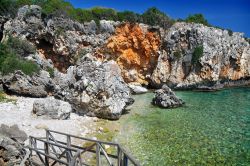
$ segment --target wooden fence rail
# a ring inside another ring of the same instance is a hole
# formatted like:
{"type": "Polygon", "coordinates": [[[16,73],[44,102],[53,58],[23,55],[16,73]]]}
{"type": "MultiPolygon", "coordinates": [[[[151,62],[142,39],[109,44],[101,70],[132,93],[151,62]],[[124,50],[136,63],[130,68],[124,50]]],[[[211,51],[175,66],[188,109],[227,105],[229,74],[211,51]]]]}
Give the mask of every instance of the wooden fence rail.
{"type": "Polygon", "coordinates": [[[114,143],[95,140],[72,135],[56,131],[50,130],[46,130],[46,138],[40,138],[29,136],[30,142],[29,148],[32,156],[36,156],[40,162],[42,164],[46,166],[53,166],[59,164],[69,166],[84,166],[93,165],[93,158],[95,161],[95,165],[98,166],[108,165],[109,166],[130,166],[128,165],[140,166],[140,164],[128,153],[118,144],[114,143]],[[89,146],[85,146],[77,145],[73,144],[72,139],[76,139],[78,140],[87,142],[89,146]],[[56,135],[60,135],[60,138],[65,138],[64,142],[63,140],[56,139],[56,135]],[[112,152],[107,152],[107,146],[113,150],[112,152]],[[90,158],[92,159],[92,163],[88,163],[90,158]]]}

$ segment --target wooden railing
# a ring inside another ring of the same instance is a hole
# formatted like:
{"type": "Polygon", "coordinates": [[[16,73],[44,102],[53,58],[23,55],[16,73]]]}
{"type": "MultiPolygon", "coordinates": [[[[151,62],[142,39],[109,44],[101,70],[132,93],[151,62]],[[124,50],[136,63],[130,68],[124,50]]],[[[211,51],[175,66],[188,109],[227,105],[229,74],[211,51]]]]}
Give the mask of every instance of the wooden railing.
{"type": "Polygon", "coordinates": [[[118,144],[110,142],[107,142],[90,139],[72,135],[56,131],[46,130],[46,137],[40,138],[30,136],[30,143],[29,148],[31,152],[32,157],[34,151],[40,163],[46,166],[53,166],[58,163],[69,166],[95,165],[100,166],[106,165],[111,166],[126,166],[130,165],[139,166],[141,165],[129,154],[118,144]],[[78,146],[72,142],[74,138],[74,142],[78,142],[78,146]],[[83,142],[88,145],[84,146],[83,142]]]}

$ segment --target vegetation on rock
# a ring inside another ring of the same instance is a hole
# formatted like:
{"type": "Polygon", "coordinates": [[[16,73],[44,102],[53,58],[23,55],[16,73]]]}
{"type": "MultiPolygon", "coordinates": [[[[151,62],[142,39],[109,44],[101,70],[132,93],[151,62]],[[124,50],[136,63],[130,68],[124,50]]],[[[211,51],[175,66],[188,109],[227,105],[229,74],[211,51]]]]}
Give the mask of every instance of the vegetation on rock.
{"type": "Polygon", "coordinates": [[[147,11],[142,14],[143,22],[144,23],[154,26],[152,25],[158,25],[164,28],[168,28],[172,25],[174,21],[164,13],[157,9],[158,8],[153,7],[151,9],[150,7],[147,11]]]}
{"type": "Polygon", "coordinates": [[[33,46],[26,41],[17,38],[11,37],[7,40],[7,41],[0,44],[0,72],[4,75],[11,73],[17,70],[22,70],[25,74],[30,75],[39,71],[39,66],[31,61],[22,58],[32,53],[35,53],[35,50],[33,46]]]}
{"type": "Polygon", "coordinates": [[[191,61],[193,65],[195,65],[200,61],[198,60],[202,57],[203,53],[203,46],[197,46],[194,50],[193,54],[192,55],[192,61],[191,61]]]}
{"type": "Polygon", "coordinates": [[[202,14],[195,14],[193,15],[189,15],[185,20],[185,22],[188,22],[199,23],[207,26],[211,26],[202,14]]]}
{"type": "Polygon", "coordinates": [[[154,7],[150,8],[142,14],[135,13],[131,11],[123,11],[119,12],[113,9],[109,8],[99,7],[95,7],[90,9],[86,9],[74,8],[71,3],[63,0],[2,0],[0,3],[1,8],[0,9],[0,15],[4,15],[12,13],[11,16],[15,16],[17,12],[18,8],[19,8],[25,5],[32,5],[32,4],[41,6],[44,16],[49,16],[51,15],[68,17],[72,19],[76,20],[82,23],[87,22],[94,20],[98,24],[102,19],[108,20],[119,21],[138,22],[147,24],[160,26],[164,28],[167,28],[172,25],[174,21],[164,13],[154,7]]]}
{"type": "Polygon", "coordinates": [[[176,59],[180,59],[182,55],[181,50],[178,50],[173,53],[173,54],[176,59]]]}

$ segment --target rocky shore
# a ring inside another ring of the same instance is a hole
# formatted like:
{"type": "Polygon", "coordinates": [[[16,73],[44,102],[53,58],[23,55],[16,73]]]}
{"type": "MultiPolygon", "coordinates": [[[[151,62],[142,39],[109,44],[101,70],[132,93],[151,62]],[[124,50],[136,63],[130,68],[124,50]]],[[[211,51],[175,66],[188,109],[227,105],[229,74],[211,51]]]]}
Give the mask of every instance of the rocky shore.
{"type": "MultiPolygon", "coordinates": [[[[89,116],[115,120],[120,118],[122,114],[128,111],[130,106],[133,102],[132,94],[138,94],[147,92],[147,87],[159,89],[164,85],[174,89],[192,89],[208,91],[218,90],[224,87],[249,85],[250,69],[250,45],[241,32],[230,33],[226,30],[205,26],[201,24],[177,22],[168,29],[139,23],[117,22],[106,20],[101,20],[99,26],[93,21],[82,24],[69,18],[57,16],[43,18],[41,7],[34,5],[26,5],[18,10],[17,16],[13,18],[1,17],[0,21],[1,27],[1,42],[5,43],[12,37],[27,42],[35,51],[22,51],[20,55],[23,59],[32,61],[39,66],[39,72],[29,75],[19,70],[6,74],[0,74],[0,86],[7,94],[36,98],[46,98],[35,103],[31,110],[38,116],[50,119],[69,119],[72,112],[78,115],[89,116]],[[67,108],[63,111],[60,107],[67,108]],[[54,98],[51,102],[48,98],[54,98]]],[[[166,93],[164,88],[155,94],[162,92],[163,98],[158,96],[152,100],[154,104],[165,107],[160,100],[165,102],[167,107],[172,107],[171,100],[177,101],[176,97],[170,88],[166,93]],[[163,95],[172,93],[168,99],[163,95]]],[[[178,106],[183,105],[182,101],[178,100],[178,106]]]]}

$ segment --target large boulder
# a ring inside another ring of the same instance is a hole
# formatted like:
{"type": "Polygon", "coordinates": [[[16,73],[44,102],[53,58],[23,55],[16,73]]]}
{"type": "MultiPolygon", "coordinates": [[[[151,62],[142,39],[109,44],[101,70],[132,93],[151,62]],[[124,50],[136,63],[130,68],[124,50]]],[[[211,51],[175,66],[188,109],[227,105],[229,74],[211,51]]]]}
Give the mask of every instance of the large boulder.
{"type": "Polygon", "coordinates": [[[67,74],[61,74],[55,77],[55,82],[56,80],[55,96],[59,98],[67,101],[72,104],[77,113],[81,114],[85,114],[89,116],[96,116],[101,118],[112,119],[118,119],[126,108],[129,105],[133,103],[133,99],[131,98],[130,91],[128,87],[121,76],[121,72],[119,66],[113,61],[104,62],[100,62],[88,59],[81,62],[79,65],[69,68],[67,74]]]}
{"type": "Polygon", "coordinates": [[[33,106],[33,113],[39,117],[45,118],[48,119],[63,119],[61,120],[68,119],[70,116],[70,114],[72,111],[71,105],[67,102],[66,102],[59,100],[51,98],[46,98],[44,99],[39,99],[34,101],[33,106]]]}
{"type": "Polygon", "coordinates": [[[182,106],[185,103],[180,99],[175,95],[175,94],[167,85],[163,85],[161,89],[155,91],[155,95],[152,101],[152,104],[156,105],[160,107],[167,108],[174,108],[182,106]]]}
{"type": "Polygon", "coordinates": [[[187,87],[196,87],[199,85],[206,85],[220,81],[234,81],[246,78],[250,76],[250,45],[245,39],[242,33],[230,33],[226,30],[205,26],[201,24],[187,23],[175,23],[162,37],[163,43],[157,65],[151,77],[152,85],[156,87],[160,87],[164,84],[168,84],[170,86],[177,86],[178,88],[187,87]],[[203,53],[199,54],[194,54],[195,50],[199,50],[199,48],[203,48],[203,53]]]}
{"type": "Polygon", "coordinates": [[[20,71],[16,71],[15,73],[12,73],[3,77],[2,81],[4,89],[9,92],[12,93],[25,96],[36,97],[46,97],[47,95],[46,86],[42,83],[46,82],[44,78],[35,77],[31,77],[27,75],[20,71]],[[44,82],[41,81],[43,80],[44,82]]]}

